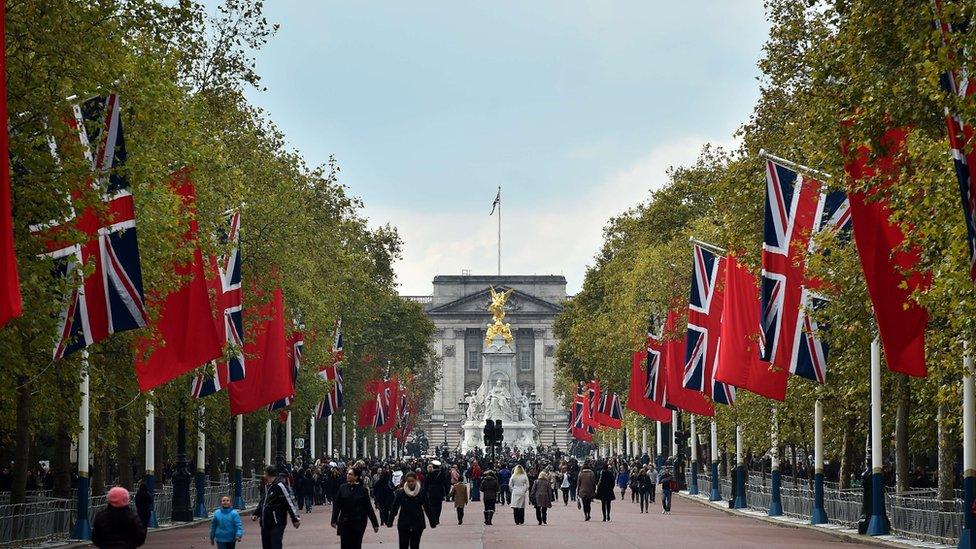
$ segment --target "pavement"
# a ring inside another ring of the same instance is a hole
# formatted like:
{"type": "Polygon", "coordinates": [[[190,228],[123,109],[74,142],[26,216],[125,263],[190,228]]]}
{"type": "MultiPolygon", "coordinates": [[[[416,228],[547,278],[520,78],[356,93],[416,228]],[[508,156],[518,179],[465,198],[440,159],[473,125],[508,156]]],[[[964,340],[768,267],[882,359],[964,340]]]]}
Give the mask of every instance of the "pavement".
{"type": "MultiPolygon", "coordinates": [[[[659,502],[653,505],[650,514],[640,514],[637,503],[631,503],[629,491],[625,501],[615,500],[610,523],[601,522],[599,501],[594,501],[593,520],[587,523],[572,501],[567,507],[560,502],[550,509],[548,525],[538,527],[533,508],[526,509],[526,525],[514,526],[511,509],[499,506],[491,527],[483,525],[482,502],[472,502],[467,505],[464,525],[457,525],[453,505],[445,502],[439,527],[424,531],[421,547],[432,549],[493,547],[516,548],[588,548],[702,547],[743,548],[765,547],[816,548],[835,546],[878,546],[838,536],[828,531],[791,527],[758,520],[741,514],[731,514],[693,499],[674,497],[671,515],[662,515],[659,502]]],[[[340,541],[329,524],[331,506],[318,506],[309,514],[303,514],[300,529],[288,527],[284,540],[286,548],[338,547],[340,541]]],[[[145,548],[210,548],[208,524],[202,523],[191,526],[151,532],[145,548]]],[[[398,547],[396,528],[382,527],[377,535],[369,527],[363,541],[366,548],[398,547]]],[[[237,547],[243,549],[260,547],[260,534],[257,524],[245,517],[245,538],[237,547]]]]}

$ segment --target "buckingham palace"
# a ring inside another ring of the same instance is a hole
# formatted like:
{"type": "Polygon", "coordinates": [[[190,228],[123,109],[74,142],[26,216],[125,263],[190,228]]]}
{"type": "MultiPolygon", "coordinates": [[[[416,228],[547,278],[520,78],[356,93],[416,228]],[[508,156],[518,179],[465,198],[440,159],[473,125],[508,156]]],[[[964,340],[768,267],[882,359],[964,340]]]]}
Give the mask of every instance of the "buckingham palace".
{"type": "Polygon", "coordinates": [[[523,395],[532,395],[532,411],[540,429],[539,443],[546,445],[556,444],[565,449],[569,439],[566,431],[567,411],[557,399],[554,390],[555,349],[558,342],[553,330],[554,317],[560,313],[567,298],[565,277],[558,275],[462,275],[435,275],[431,296],[406,296],[422,303],[436,330],[432,344],[442,363],[443,371],[433,402],[429,420],[421,424],[432,444],[443,444],[445,439],[451,449],[458,446],[465,417],[465,395],[476,390],[482,383],[482,354],[487,327],[491,319],[488,307],[490,301],[489,286],[499,290],[513,290],[505,305],[506,322],[510,323],[514,339],[516,382],[523,395]]]}

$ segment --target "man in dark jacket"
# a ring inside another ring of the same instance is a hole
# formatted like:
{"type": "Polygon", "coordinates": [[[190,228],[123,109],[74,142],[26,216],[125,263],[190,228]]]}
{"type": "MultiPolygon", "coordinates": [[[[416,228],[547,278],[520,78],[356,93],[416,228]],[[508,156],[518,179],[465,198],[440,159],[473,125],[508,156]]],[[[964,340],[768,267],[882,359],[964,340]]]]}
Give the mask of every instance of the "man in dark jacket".
{"type": "Polygon", "coordinates": [[[263,549],[282,549],[283,535],[286,525],[286,515],[290,516],[293,527],[298,528],[300,524],[300,516],[291,492],[282,476],[278,476],[276,468],[270,465],[265,469],[264,478],[265,485],[258,505],[252,514],[252,520],[260,520],[262,544],[263,549]]]}
{"type": "Polygon", "coordinates": [[[108,506],[97,513],[93,522],[91,542],[94,546],[103,549],[133,549],[140,546],[145,542],[146,530],[138,516],[129,506],[129,494],[126,489],[119,487],[114,487],[107,494],[108,506]]]}
{"type": "Polygon", "coordinates": [[[427,477],[425,485],[430,513],[431,527],[438,526],[443,503],[450,488],[450,479],[449,475],[445,469],[441,467],[441,462],[437,460],[433,460],[427,477]]]}

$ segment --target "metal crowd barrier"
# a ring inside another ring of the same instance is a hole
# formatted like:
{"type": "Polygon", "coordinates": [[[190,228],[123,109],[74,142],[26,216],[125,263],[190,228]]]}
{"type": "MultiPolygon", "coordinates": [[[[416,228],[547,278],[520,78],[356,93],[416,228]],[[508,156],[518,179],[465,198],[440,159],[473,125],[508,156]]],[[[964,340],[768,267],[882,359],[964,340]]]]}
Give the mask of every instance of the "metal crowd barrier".
{"type": "Polygon", "coordinates": [[[28,503],[0,505],[0,547],[19,547],[31,544],[38,544],[67,539],[73,522],[75,510],[75,502],[67,499],[50,498],[45,501],[37,501],[28,503]]]}
{"type": "MultiPolygon", "coordinates": [[[[957,543],[962,523],[962,499],[942,500],[935,499],[935,490],[928,489],[900,493],[889,491],[885,494],[887,511],[891,524],[891,533],[918,540],[953,545],[957,543]]],[[[854,529],[861,518],[863,494],[860,488],[838,489],[837,483],[825,483],[824,503],[829,522],[854,529]]],[[[799,483],[795,486],[785,478],[781,489],[781,498],[784,515],[806,520],[812,515],[814,494],[807,484],[799,483]]],[[[768,511],[771,500],[770,480],[767,475],[765,484],[759,475],[750,474],[746,487],[746,501],[749,508],[761,511],[768,511]]],[[[721,496],[725,502],[731,498],[731,478],[720,477],[721,496]]],[[[704,473],[699,475],[699,494],[707,495],[711,487],[710,474],[704,473]]]]}

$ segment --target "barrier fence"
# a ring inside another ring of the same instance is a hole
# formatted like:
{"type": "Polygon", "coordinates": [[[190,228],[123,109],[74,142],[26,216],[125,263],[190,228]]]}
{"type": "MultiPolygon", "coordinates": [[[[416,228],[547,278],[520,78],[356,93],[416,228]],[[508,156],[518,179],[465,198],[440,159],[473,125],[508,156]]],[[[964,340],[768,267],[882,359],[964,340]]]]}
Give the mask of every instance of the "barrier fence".
{"type": "MultiPolygon", "coordinates": [[[[885,502],[892,533],[917,540],[953,545],[957,544],[962,523],[962,499],[936,500],[934,490],[918,490],[907,492],[885,491],[885,502]]],[[[836,483],[824,482],[824,506],[829,522],[854,529],[862,518],[863,493],[860,488],[840,489],[836,483]]],[[[794,485],[792,478],[783,477],[781,488],[781,499],[784,515],[806,520],[810,518],[813,510],[814,492],[807,479],[802,479],[794,485]]],[[[768,511],[772,498],[770,476],[762,477],[754,473],[749,475],[746,485],[746,504],[748,508],[760,511],[768,511]]],[[[732,493],[732,480],[728,477],[719,477],[722,501],[730,501],[732,493]]],[[[698,483],[700,495],[709,495],[711,487],[710,474],[704,473],[699,475],[698,483]]]]}
{"type": "MultiPolygon", "coordinates": [[[[9,494],[4,494],[5,498],[0,498],[0,548],[36,546],[69,540],[77,516],[75,491],[72,498],[57,498],[50,496],[50,492],[28,493],[27,502],[18,504],[9,504],[9,494]]],[[[158,486],[155,492],[154,504],[159,526],[171,525],[173,490],[172,485],[158,486]]],[[[225,495],[234,496],[234,483],[210,481],[205,492],[205,505],[209,512],[218,507],[220,498],[225,495]]],[[[260,497],[260,478],[244,479],[242,496],[247,507],[257,504],[260,497]]],[[[91,496],[89,503],[89,520],[93,521],[96,514],[107,506],[106,495],[91,496]]],[[[130,492],[130,506],[135,510],[135,492],[130,492]]],[[[195,488],[191,486],[191,501],[196,502],[195,488]]]]}

